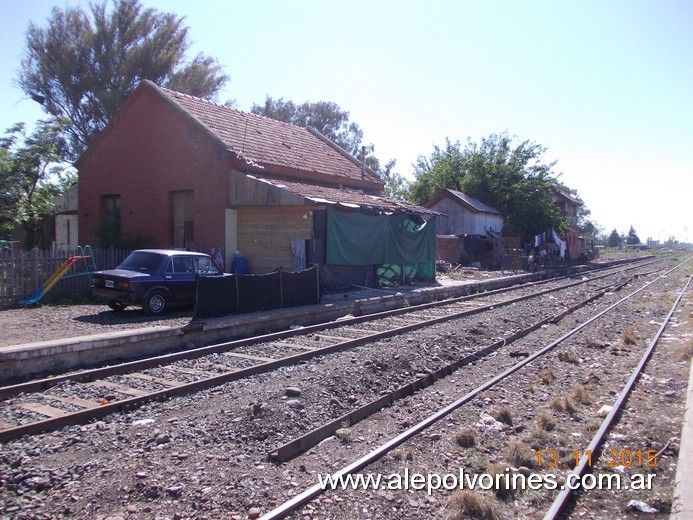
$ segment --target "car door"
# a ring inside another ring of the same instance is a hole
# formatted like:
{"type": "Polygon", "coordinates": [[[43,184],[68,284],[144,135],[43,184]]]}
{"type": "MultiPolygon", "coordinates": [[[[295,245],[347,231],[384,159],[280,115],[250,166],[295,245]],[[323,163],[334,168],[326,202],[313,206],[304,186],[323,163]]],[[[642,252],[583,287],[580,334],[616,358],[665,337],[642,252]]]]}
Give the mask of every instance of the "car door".
{"type": "Polygon", "coordinates": [[[177,255],[170,258],[164,274],[165,284],[169,290],[171,301],[181,303],[193,303],[195,299],[196,289],[196,280],[192,256],[177,255]]]}

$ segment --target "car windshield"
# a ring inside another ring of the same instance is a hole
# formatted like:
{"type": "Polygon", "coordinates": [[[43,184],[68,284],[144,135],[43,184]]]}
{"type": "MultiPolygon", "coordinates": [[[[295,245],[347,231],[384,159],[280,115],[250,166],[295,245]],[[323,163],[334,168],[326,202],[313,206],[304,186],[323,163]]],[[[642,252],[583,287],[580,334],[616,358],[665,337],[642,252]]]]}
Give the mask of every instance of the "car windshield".
{"type": "Polygon", "coordinates": [[[128,270],[150,274],[153,274],[161,263],[161,255],[156,253],[144,252],[132,252],[118,267],[118,269],[128,270]]]}

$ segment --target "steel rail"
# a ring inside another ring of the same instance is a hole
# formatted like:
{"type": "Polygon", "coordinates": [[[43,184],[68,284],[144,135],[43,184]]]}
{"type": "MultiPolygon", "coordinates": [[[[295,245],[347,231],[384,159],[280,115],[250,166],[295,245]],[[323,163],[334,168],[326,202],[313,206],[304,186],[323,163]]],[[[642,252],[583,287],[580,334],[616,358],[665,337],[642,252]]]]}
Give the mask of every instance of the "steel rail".
{"type": "MultiPolygon", "coordinates": [[[[533,296],[525,295],[505,302],[495,303],[449,315],[409,324],[399,327],[367,335],[351,340],[340,342],[313,350],[290,355],[282,358],[257,364],[246,368],[236,369],[192,382],[148,393],[142,396],[136,396],[112,402],[105,403],[100,406],[28,423],[5,429],[0,431],[0,442],[69,425],[78,424],[113,413],[133,409],[150,402],[188,394],[254,375],[274,370],[316,357],[388,338],[397,335],[468,316],[478,314],[523,300],[533,296]]],[[[27,392],[23,385],[15,385],[12,389],[20,387],[22,392],[27,392]]],[[[246,344],[246,340],[241,340],[240,344],[246,344]]],[[[343,320],[341,325],[351,320],[343,320]]],[[[105,369],[96,369],[97,373],[105,369]]],[[[275,336],[272,334],[262,337],[275,336]]]]}
{"type": "MultiPolygon", "coordinates": [[[[67,381],[83,382],[155,367],[181,360],[197,359],[210,354],[226,352],[240,347],[269,342],[310,334],[315,332],[368,322],[402,314],[412,314],[418,311],[436,307],[446,307],[474,299],[483,298],[510,291],[533,287],[540,284],[556,281],[564,276],[538,282],[533,282],[460,297],[391,310],[288,330],[250,337],[142,359],[50,377],[0,387],[0,400],[20,393],[44,390],[67,381]]],[[[476,311],[483,312],[493,307],[500,307],[576,286],[618,274],[642,266],[642,265],[630,266],[615,272],[601,274],[588,280],[581,280],[558,287],[549,289],[465,311],[456,315],[451,315],[453,319],[471,314],[476,311]]],[[[648,265],[656,261],[643,264],[648,265]]]]}
{"type": "Polygon", "coordinates": [[[542,319],[514,333],[463,357],[392,391],[313,430],[269,451],[267,455],[269,459],[276,463],[284,462],[311,448],[323,440],[332,435],[346,422],[351,426],[391,404],[433,384],[437,381],[452,374],[460,368],[475,362],[492,353],[523,338],[547,324],[559,322],[563,318],[603,296],[610,290],[617,291],[628,282],[624,282],[621,286],[605,288],[598,293],[554,315],[542,319]]]}
{"type": "MultiPolygon", "coordinates": [[[[484,312],[587,282],[579,281],[568,285],[485,305],[480,307],[427,320],[337,343],[317,349],[258,364],[247,368],[233,369],[228,372],[195,381],[133,397],[106,403],[94,408],[88,408],[56,417],[52,417],[15,426],[0,431],[0,442],[46,431],[69,425],[79,424],[113,413],[133,409],[150,402],[193,393],[236,380],[274,370],[319,356],[358,346],[422,328],[484,312]]],[[[370,322],[377,314],[390,316],[392,312],[399,314],[415,308],[411,307],[320,325],[231,342],[223,345],[241,346],[296,335],[305,334],[309,331],[340,327],[365,321],[361,318],[369,318],[370,322]]],[[[0,389],[0,397],[5,397],[11,392],[15,395],[20,392],[45,388],[44,383],[49,387],[67,380],[76,381],[96,381],[96,376],[105,377],[124,371],[113,372],[113,366],[89,371],[91,377],[78,379],[72,375],[26,383],[0,389]]],[[[181,359],[187,357],[185,352],[161,357],[181,359]]],[[[146,366],[159,366],[162,362],[154,363],[150,359],[145,361],[146,366]]],[[[142,362],[130,362],[130,366],[142,362]]],[[[204,347],[197,350],[204,350],[211,347],[204,347]]],[[[615,273],[598,277],[609,276],[615,273]]],[[[423,304],[424,307],[432,304],[423,304]]]]}
{"type": "MultiPolygon", "coordinates": [[[[693,279],[691,275],[679,294],[666,317],[641,358],[639,363],[633,370],[627,382],[621,391],[610,412],[605,418],[586,449],[592,456],[596,456],[601,448],[606,433],[610,429],[636,382],[650,358],[655,347],[689,286],[693,279]]],[[[565,485],[554,501],[544,517],[545,520],[554,520],[564,510],[573,491],[578,491],[579,486],[572,490],[570,486],[565,485]]],[[[588,455],[583,455],[578,466],[571,471],[566,479],[566,483],[572,478],[578,483],[588,466],[590,461],[588,455]]]]}
{"type": "MultiPolygon", "coordinates": [[[[622,298],[553,341],[543,348],[506,370],[490,379],[465,395],[431,415],[422,421],[381,445],[359,459],[329,475],[333,482],[349,474],[355,473],[375,461],[380,459],[387,453],[453,412],[477,396],[545,354],[552,350],[561,343],[659,280],[680,267],[683,263],[673,268],[622,298]]],[[[312,486],[260,517],[260,520],[272,520],[281,518],[315,498],[326,490],[319,483],[312,486]]]]}

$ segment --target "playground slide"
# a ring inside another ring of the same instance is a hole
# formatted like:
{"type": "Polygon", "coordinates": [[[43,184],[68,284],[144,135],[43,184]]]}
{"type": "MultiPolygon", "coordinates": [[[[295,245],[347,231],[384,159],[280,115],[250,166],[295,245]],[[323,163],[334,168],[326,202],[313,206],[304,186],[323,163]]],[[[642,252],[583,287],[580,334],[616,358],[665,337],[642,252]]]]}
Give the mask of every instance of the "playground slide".
{"type": "MultiPolygon", "coordinates": [[[[17,302],[20,305],[26,306],[34,304],[40,301],[46,293],[52,289],[55,284],[69,272],[73,265],[80,261],[92,258],[92,255],[78,255],[68,258],[34,293],[33,293],[28,297],[17,302]]],[[[86,274],[91,271],[85,271],[87,272],[77,273],[77,275],[86,274]]]]}

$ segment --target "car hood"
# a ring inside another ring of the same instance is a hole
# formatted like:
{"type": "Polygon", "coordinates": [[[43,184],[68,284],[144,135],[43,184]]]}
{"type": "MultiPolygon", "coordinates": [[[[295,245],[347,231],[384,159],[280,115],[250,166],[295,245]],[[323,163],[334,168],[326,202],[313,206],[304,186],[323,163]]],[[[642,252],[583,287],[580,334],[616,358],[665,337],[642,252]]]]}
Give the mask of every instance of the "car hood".
{"type": "Polygon", "coordinates": [[[150,274],[134,271],[122,269],[115,269],[111,270],[107,270],[97,271],[93,275],[100,275],[106,277],[124,278],[129,279],[144,278],[148,278],[152,276],[150,274]]]}

